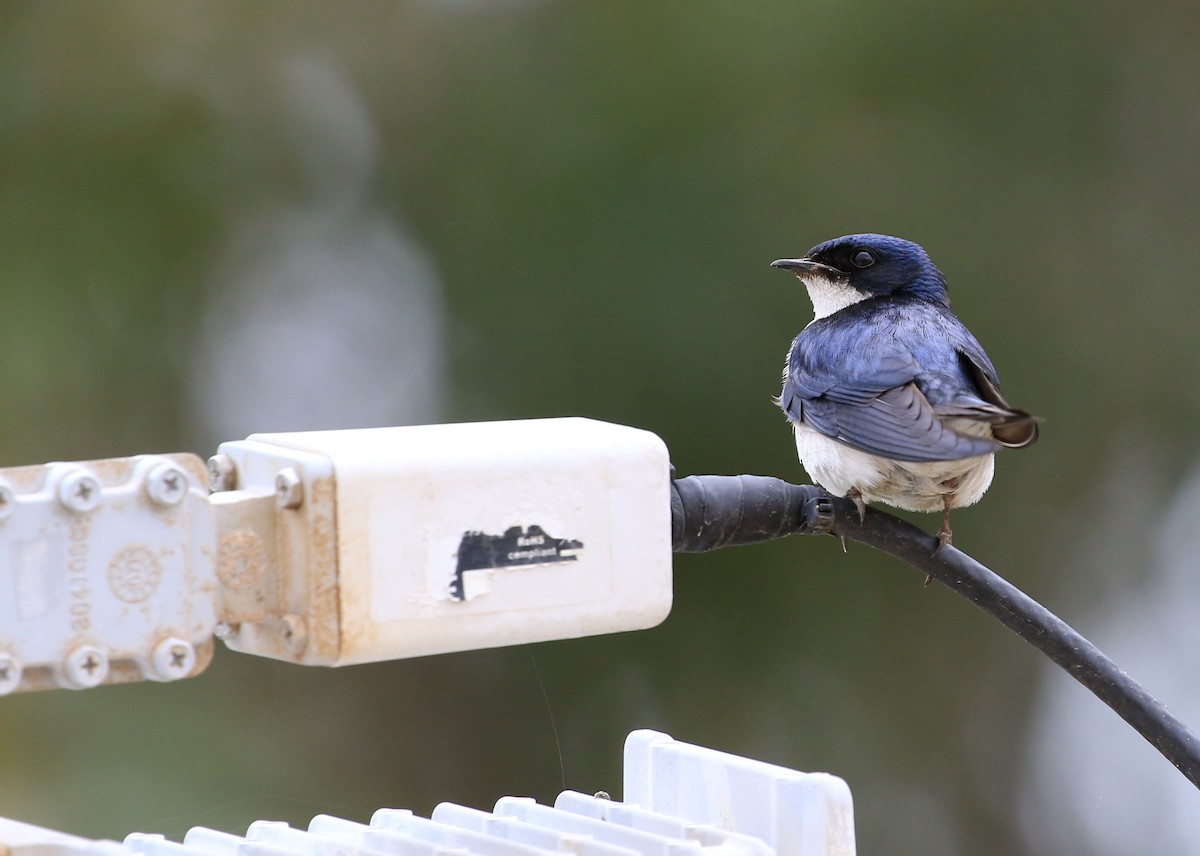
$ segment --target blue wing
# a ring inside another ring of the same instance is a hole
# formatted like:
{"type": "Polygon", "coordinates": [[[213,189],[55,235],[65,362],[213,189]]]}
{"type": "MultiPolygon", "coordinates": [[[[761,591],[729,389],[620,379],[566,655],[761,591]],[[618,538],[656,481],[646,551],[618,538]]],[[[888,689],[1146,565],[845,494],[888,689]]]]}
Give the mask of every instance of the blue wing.
{"type": "Polygon", "coordinates": [[[1008,443],[995,438],[990,430],[979,430],[980,436],[958,430],[974,422],[990,426],[1020,416],[1028,418],[1036,437],[1036,425],[1028,414],[1009,409],[1000,397],[994,369],[979,344],[949,310],[920,301],[886,299],[861,302],[810,325],[796,338],[789,356],[780,403],[789,417],[853,448],[892,459],[917,462],[954,460],[987,454],[1008,443]],[[978,387],[977,375],[999,401],[989,401],[978,387]]]}

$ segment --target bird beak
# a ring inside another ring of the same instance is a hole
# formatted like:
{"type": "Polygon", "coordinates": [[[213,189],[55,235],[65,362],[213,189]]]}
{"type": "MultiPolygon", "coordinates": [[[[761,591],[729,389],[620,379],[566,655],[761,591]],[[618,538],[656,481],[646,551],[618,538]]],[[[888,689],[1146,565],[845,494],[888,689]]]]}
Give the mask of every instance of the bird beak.
{"type": "Polygon", "coordinates": [[[779,259],[771,263],[772,267],[791,271],[802,278],[807,274],[816,274],[831,279],[843,277],[843,273],[830,266],[815,262],[806,258],[799,259],[779,259]]]}

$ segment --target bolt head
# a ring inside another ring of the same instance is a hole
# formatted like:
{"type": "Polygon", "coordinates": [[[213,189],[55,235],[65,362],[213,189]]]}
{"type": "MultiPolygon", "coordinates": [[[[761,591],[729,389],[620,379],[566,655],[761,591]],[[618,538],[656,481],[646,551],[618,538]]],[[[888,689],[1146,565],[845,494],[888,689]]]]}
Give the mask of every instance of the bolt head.
{"type": "Polygon", "coordinates": [[[102,488],[97,478],[85,469],[76,469],[66,474],[59,482],[57,488],[58,499],[65,508],[76,513],[84,513],[92,511],[100,504],[102,497],[102,488]]]}
{"type": "Polygon", "coordinates": [[[236,622],[218,621],[214,627],[213,633],[215,637],[223,641],[236,637],[240,630],[240,623],[236,622]]]}
{"type": "Polygon", "coordinates": [[[107,654],[99,648],[91,645],[83,645],[72,650],[67,656],[63,664],[64,674],[69,687],[79,689],[91,688],[102,684],[109,673],[109,662],[107,654]]]}
{"type": "Polygon", "coordinates": [[[168,507],[178,505],[186,497],[190,484],[188,476],[179,466],[171,462],[164,462],[152,468],[147,475],[145,485],[148,496],[156,504],[168,507]]]}
{"type": "Polygon", "coordinates": [[[277,474],[275,482],[277,506],[284,509],[298,509],[303,503],[304,493],[302,479],[297,469],[293,467],[288,467],[283,469],[277,474]]]}
{"type": "Polygon", "coordinates": [[[157,644],[152,654],[153,678],[166,681],[180,679],[186,677],[194,670],[196,663],[196,652],[194,646],[186,640],[176,637],[168,637],[157,644]]]}
{"type": "Polygon", "coordinates": [[[230,456],[220,453],[211,457],[206,464],[210,482],[210,489],[214,492],[230,490],[236,488],[237,476],[236,465],[230,456]]]}
{"type": "Polygon", "coordinates": [[[0,696],[6,695],[16,690],[21,681],[22,671],[21,664],[11,655],[7,653],[0,653],[0,696]]]}

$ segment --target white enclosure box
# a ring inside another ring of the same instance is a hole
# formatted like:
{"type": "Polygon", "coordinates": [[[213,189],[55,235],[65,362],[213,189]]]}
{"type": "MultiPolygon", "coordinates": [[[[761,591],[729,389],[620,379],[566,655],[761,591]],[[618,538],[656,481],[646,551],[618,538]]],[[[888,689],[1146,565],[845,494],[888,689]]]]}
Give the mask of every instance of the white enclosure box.
{"type": "Polygon", "coordinates": [[[227,508],[217,570],[227,602],[221,614],[243,617],[225,639],[230,648],[300,662],[339,665],[647,628],[663,620],[671,606],[671,541],[668,452],[659,437],[642,430],[580,418],[257,435],[219,447],[237,469],[237,489],[213,496],[214,506],[227,508]],[[238,497],[276,492],[282,472],[297,482],[281,513],[260,513],[238,497]],[[256,573],[247,552],[259,538],[273,539],[278,568],[256,573]]]}
{"type": "Polygon", "coordinates": [[[211,659],[215,624],[212,546],[214,540],[204,463],[194,455],[145,455],[134,457],[0,469],[0,694],[62,687],[76,689],[144,679],[171,681],[200,673],[211,659]]]}

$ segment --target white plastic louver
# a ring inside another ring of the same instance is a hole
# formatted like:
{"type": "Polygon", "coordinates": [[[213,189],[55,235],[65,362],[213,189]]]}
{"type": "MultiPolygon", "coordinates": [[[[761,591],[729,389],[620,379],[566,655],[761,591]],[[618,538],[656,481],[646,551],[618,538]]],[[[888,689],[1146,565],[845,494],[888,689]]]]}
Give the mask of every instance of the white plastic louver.
{"type": "Polygon", "coordinates": [[[855,856],[852,800],[848,786],[841,778],[821,773],[804,773],[676,741],[658,732],[643,730],[630,733],[625,745],[624,802],[568,791],[561,793],[551,808],[526,798],[502,797],[491,813],[449,803],[440,804],[427,819],[406,810],[379,809],[368,825],[320,814],[304,831],[281,822],[255,821],[243,836],[200,827],[189,830],[181,844],[157,835],[133,833],[122,844],[79,838],[0,818],[0,852],[10,856],[369,856],[721,856],[855,856]]]}

